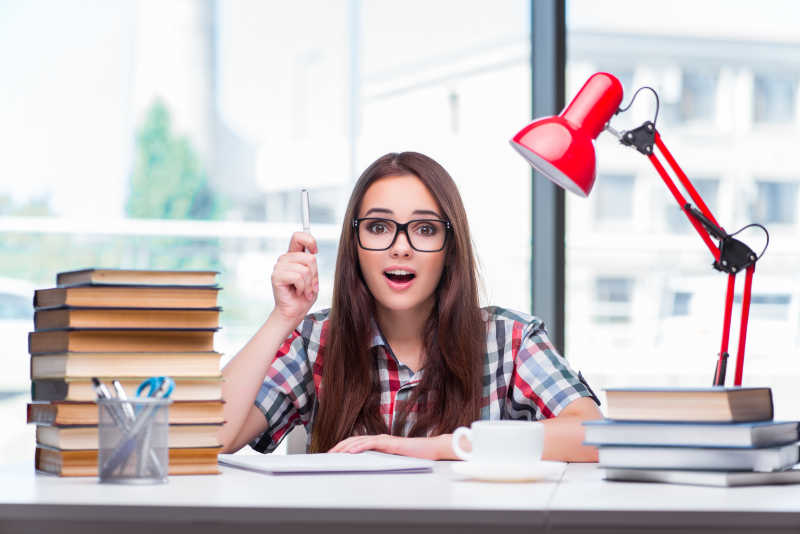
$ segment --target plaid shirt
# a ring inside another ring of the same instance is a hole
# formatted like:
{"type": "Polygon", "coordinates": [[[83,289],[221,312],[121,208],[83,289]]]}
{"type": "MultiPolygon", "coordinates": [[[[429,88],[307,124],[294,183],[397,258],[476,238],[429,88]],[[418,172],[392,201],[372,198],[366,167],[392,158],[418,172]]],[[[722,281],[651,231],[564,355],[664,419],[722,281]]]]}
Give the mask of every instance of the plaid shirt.
{"type": "MultiPolygon", "coordinates": [[[[481,419],[539,420],[553,417],[574,400],[581,397],[593,397],[592,393],[549,341],[542,321],[535,317],[497,307],[481,309],[487,332],[483,371],[483,389],[481,419]]],[[[269,428],[249,444],[258,452],[271,452],[296,424],[303,424],[310,436],[318,406],[318,395],[323,373],[324,350],[329,309],[307,316],[280,348],[257,395],[255,404],[265,416],[269,428]]],[[[421,379],[424,369],[414,372],[397,359],[375,326],[371,343],[381,384],[381,412],[389,429],[400,435],[407,435],[414,422],[415,409],[411,408],[404,429],[394,429],[395,418],[421,379]]]]}

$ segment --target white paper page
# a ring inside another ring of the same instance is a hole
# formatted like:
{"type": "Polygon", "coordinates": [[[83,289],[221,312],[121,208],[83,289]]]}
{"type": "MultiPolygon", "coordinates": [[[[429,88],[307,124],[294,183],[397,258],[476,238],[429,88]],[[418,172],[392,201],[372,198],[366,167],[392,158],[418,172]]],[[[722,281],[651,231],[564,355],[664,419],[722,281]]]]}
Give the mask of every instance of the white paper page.
{"type": "Polygon", "coordinates": [[[218,458],[219,464],[272,474],[307,473],[340,473],[410,471],[428,472],[432,470],[434,462],[430,460],[413,458],[370,451],[356,454],[342,453],[333,453],[282,455],[267,454],[261,455],[242,455],[220,454],[218,458]]]}

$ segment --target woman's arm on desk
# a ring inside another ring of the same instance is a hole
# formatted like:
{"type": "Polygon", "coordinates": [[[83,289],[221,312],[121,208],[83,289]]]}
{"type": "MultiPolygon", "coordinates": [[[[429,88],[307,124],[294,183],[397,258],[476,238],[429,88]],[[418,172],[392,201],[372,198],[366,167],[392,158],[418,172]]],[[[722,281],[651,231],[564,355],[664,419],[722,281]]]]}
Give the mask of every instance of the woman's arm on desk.
{"type": "MultiPolygon", "coordinates": [[[[584,435],[583,421],[603,418],[594,401],[587,397],[583,397],[572,402],[556,417],[541,421],[545,428],[543,459],[574,462],[597,462],[597,448],[583,445],[584,435]]],[[[437,460],[458,460],[451,446],[452,434],[447,434],[426,438],[407,438],[383,434],[368,436],[357,436],[345,439],[334,447],[330,452],[345,452],[356,453],[368,450],[375,450],[388,453],[437,460]]]]}
{"type": "Polygon", "coordinates": [[[222,370],[223,381],[222,390],[225,422],[218,434],[218,440],[222,444],[224,453],[235,452],[267,428],[267,423],[263,415],[254,404],[257,394],[280,347],[305,316],[316,299],[318,292],[318,279],[316,259],[317,245],[311,234],[297,232],[293,235],[287,252],[278,259],[271,277],[275,307],[266,321],[240,352],[222,370]]]}

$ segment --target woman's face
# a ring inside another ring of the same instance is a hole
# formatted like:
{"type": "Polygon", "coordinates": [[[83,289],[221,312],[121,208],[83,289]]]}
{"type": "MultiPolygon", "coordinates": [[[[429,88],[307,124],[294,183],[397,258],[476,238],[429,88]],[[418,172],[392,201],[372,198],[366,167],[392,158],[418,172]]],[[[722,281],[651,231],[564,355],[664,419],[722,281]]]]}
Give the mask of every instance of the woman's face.
{"type": "MultiPolygon", "coordinates": [[[[412,248],[405,233],[400,231],[390,249],[378,251],[366,250],[358,245],[359,263],[366,283],[379,308],[392,311],[425,310],[432,304],[435,290],[442,274],[446,250],[435,252],[421,252],[412,248]]],[[[391,219],[401,224],[418,219],[435,219],[444,220],[444,216],[432,194],[415,175],[405,174],[384,177],[376,181],[367,189],[360,206],[358,217],[391,219]]],[[[358,230],[363,243],[369,231],[374,237],[390,229],[380,223],[363,221],[358,230]]],[[[430,241],[436,229],[425,225],[407,228],[410,234],[416,233],[415,243],[430,241]]]]}

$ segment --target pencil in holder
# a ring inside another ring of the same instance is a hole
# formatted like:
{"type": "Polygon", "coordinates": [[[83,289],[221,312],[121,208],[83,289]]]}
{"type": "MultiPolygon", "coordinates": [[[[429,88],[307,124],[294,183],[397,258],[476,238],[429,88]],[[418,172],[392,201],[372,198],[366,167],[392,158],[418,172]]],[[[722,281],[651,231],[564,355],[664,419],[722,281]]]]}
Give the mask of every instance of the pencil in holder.
{"type": "Polygon", "coordinates": [[[141,484],[156,484],[168,482],[168,410],[171,399],[159,397],[135,397],[126,400],[115,398],[102,398],[97,400],[99,413],[98,435],[99,441],[98,464],[100,483],[141,484]]]}

